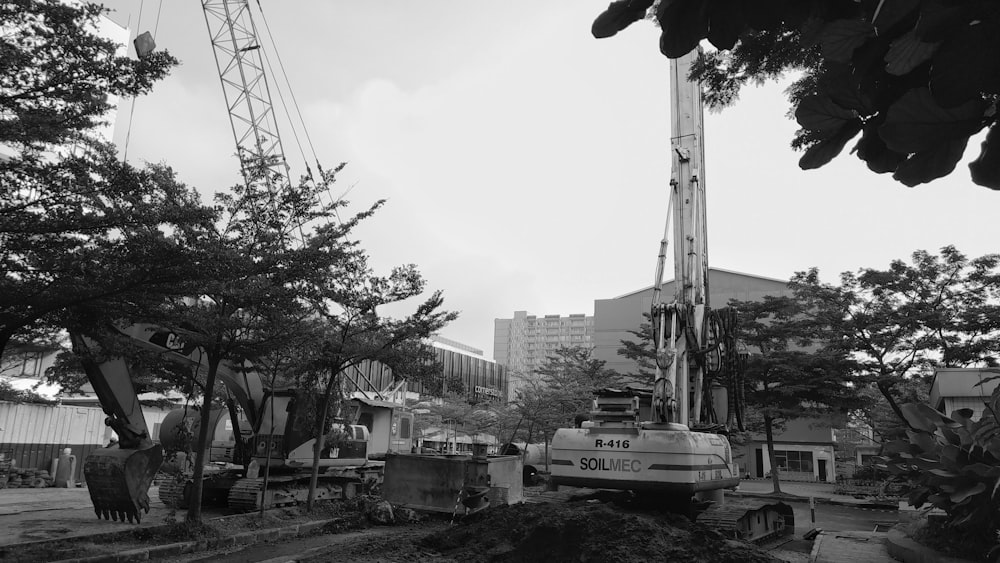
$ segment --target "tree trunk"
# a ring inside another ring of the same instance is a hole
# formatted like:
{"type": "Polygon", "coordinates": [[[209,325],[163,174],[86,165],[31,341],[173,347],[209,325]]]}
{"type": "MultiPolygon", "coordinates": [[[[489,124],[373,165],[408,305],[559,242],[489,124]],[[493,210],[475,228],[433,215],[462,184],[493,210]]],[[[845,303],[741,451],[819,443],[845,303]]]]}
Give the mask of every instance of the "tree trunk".
{"type": "Polygon", "coordinates": [[[510,435],[510,437],[507,442],[507,444],[513,445],[513,440],[515,439],[517,431],[518,431],[524,419],[524,416],[521,416],[513,431],[510,435]]]}
{"type": "Polygon", "coordinates": [[[891,385],[888,379],[884,377],[880,377],[876,384],[877,387],[889,404],[891,408],[896,415],[909,429],[914,430],[913,428],[903,414],[891,393],[891,385]]]}
{"type": "Polygon", "coordinates": [[[306,506],[306,511],[310,513],[313,509],[318,483],[320,456],[326,437],[325,426],[331,392],[336,379],[336,373],[331,373],[323,396],[318,406],[320,411],[317,418],[316,439],[313,450],[313,460],[306,506]]]}
{"type": "Polygon", "coordinates": [[[773,493],[778,494],[782,492],[780,486],[779,471],[776,462],[776,456],[774,447],[773,424],[773,419],[765,409],[764,418],[765,433],[771,471],[771,475],[773,486],[773,493]]]}
{"type": "Polygon", "coordinates": [[[206,378],[205,393],[200,415],[199,432],[196,448],[197,452],[192,479],[193,483],[186,521],[200,523],[202,519],[201,512],[204,469],[206,461],[210,431],[211,409],[215,381],[221,358],[216,353],[210,353],[208,374],[206,378]]]}
{"type": "MultiPolygon", "coordinates": [[[[272,455],[272,449],[271,445],[274,439],[268,439],[265,451],[265,465],[263,469],[263,481],[262,490],[265,491],[265,499],[266,497],[266,492],[269,486],[270,480],[270,471],[272,455]]],[[[268,409],[269,413],[269,428],[272,433],[275,426],[274,421],[275,414],[272,401],[272,407],[268,409]]],[[[265,511],[265,504],[262,500],[260,508],[259,515],[263,518],[265,511]]],[[[271,377],[270,388],[273,392],[274,387],[275,377],[271,377]]],[[[258,424],[258,430],[262,425],[258,424]]]]}
{"type": "Polygon", "coordinates": [[[548,433],[544,431],[543,435],[544,447],[544,459],[546,471],[548,473],[550,472],[549,461],[549,442],[548,433]]]}
{"type": "Polygon", "coordinates": [[[3,358],[6,347],[9,343],[13,335],[13,332],[8,330],[0,330],[0,365],[2,365],[3,358]]]}

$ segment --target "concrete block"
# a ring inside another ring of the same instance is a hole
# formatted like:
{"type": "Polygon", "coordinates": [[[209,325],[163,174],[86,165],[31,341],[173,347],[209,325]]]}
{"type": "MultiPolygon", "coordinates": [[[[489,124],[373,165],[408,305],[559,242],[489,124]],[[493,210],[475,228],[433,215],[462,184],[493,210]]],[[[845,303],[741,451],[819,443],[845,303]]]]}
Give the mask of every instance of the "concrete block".
{"type": "Polygon", "coordinates": [[[234,545],[250,545],[257,542],[257,532],[251,532],[253,531],[237,534],[233,537],[234,545]]]}
{"type": "MultiPolygon", "coordinates": [[[[468,456],[447,456],[412,454],[388,454],[386,461],[382,497],[393,504],[415,509],[449,513],[454,511],[464,484],[466,463],[473,459],[468,456]]],[[[504,505],[523,502],[523,467],[519,456],[490,456],[488,462],[489,484],[491,488],[504,489],[505,493],[495,493],[498,502],[505,495],[504,505]]]]}
{"type": "Polygon", "coordinates": [[[151,557],[168,557],[192,552],[197,546],[197,542],[178,542],[178,543],[158,545],[149,547],[148,549],[151,557]]]}

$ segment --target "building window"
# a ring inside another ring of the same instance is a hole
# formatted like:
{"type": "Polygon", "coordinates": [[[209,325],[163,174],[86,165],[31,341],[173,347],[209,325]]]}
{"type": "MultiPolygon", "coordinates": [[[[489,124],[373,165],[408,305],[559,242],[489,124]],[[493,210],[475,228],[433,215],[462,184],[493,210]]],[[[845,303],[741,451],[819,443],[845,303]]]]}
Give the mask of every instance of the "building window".
{"type": "Polygon", "coordinates": [[[37,352],[28,352],[23,355],[23,357],[20,368],[20,372],[14,377],[39,378],[42,376],[42,354],[37,352]]]}
{"type": "Polygon", "coordinates": [[[809,451],[783,451],[775,450],[775,460],[779,470],[794,472],[798,472],[813,473],[813,452],[809,451]]]}

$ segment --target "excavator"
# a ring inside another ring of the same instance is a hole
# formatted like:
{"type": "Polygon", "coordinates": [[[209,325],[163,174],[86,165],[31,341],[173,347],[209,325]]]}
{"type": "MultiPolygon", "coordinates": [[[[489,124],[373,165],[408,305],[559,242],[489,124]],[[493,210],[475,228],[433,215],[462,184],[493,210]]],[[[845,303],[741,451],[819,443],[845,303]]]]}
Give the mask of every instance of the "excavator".
{"type": "Polygon", "coordinates": [[[652,340],[655,344],[655,377],[652,389],[636,387],[598,390],[589,419],[578,428],[557,429],[552,440],[551,480],[554,485],[639,491],[643,496],[659,495],[667,507],[690,515],[735,539],[758,542],[770,537],[794,533],[794,516],[791,507],[781,502],[755,501],[727,502],[723,491],[738,487],[739,475],[727,436],[730,429],[743,430],[743,387],[741,364],[746,361],[736,337],[736,312],[730,308],[713,310],[709,306],[702,97],[700,84],[687,80],[697,50],[670,62],[672,118],[671,137],[672,168],[667,223],[656,264],[651,311],[652,340]],[[674,242],[674,301],[662,303],[661,294],[671,224],[674,242]]]}
{"type": "MultiPolygon", "coordinates": [[[[230,396],[226,409],[213,410],[208,417],[218,439],[211,444],[212,470],[204,472],[203,500],[219,499],[238,512],[300,503],[306,499],[315,443],[308,392],[300,389],[266,389],[260,375],[252,369],[221,364],[218,374],[230,396]],[[219,436],[219,428],[230,427],[230,436],[219,436]],[[267,467],[267,487],[260,472],[267,467]]],[[[164,460],[164,449],[181,449],[189,436],[196,436],[201,417],[182,408],[173,411],[162,421],[157,443],[149,432],[132,381],[131,365],[122,357],[99,361],[91,354],[97,344],[85,335],[73,333],[71,341],[107,417],[106,422],[119,436],[118,444],[94,451],[84,462],[84,474],[97,517],[137,523],[150,506],[148,491],[164,460]]],[[[373,406],[356,400],[349,420],[336,427],[340,438],[336,444],[321,449],[320,478],[315,500],[353,497],[364,485],[380,478],[384,463],[368,461],[373,441],[370,428],[358,422],[373,406]]],[[[136,324],[117,330],[137,346],[192,369],[204,369],[200,349],[186,346],[172,334],[153,325],[136,324]]],[[[169,507],[185,508],[191,499],[192,482],[187,472],[179,471],[160,485],[159,498],[169,507]]]]}

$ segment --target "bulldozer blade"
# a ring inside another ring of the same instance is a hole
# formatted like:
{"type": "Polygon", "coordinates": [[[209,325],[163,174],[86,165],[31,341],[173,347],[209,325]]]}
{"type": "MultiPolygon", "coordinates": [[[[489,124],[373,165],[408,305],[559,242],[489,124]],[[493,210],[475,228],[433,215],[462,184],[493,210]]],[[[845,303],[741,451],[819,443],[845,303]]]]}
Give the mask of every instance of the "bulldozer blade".
{"type": "Polygon", "coordinates": [[[87,457],[84,464],[84,475],[97,518],[140,523],[142,512],[148,513],[150,508],[149,489],[155,476],[163,461],[163,447],[157,444],[145,449],[122,449],[114,447],[97,450],[87,457]]]}

